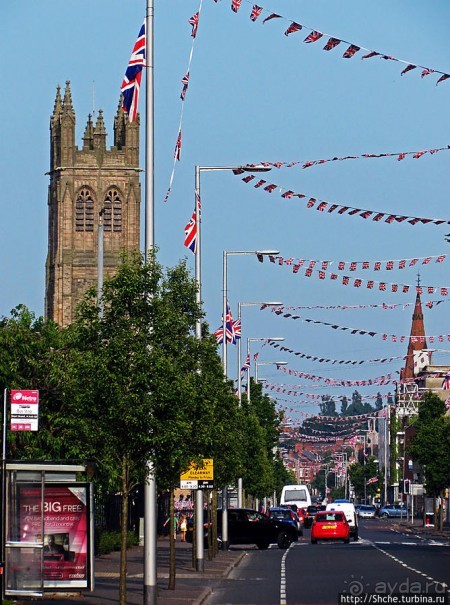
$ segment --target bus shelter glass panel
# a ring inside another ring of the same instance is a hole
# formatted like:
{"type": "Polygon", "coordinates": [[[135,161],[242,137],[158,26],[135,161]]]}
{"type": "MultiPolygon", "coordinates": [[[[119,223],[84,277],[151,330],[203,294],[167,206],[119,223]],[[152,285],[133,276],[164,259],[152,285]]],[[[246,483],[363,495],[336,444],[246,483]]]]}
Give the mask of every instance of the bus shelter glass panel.
{"type": "Polygon", "coordinates": [[[5,568],[5,588],[6,594],[25,594],[29,592],[41,592],[42,588],[42,549],[31,547],[12,547],[6,546],[5,553],[8,563],[5,568]]]}

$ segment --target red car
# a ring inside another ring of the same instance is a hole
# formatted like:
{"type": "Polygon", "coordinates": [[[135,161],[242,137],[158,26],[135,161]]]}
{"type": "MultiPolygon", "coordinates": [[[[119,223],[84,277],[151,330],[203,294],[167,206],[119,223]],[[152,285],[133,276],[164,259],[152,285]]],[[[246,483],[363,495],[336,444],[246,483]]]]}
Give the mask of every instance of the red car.
{"type": "Polygon", "coordinates": [[[333,511],[323,511],[316,514],[311,527],[311,544],[317,544],[318,540],[343,540],[345,544],[350,542],[350,527],[343,512],[333,511]]]}

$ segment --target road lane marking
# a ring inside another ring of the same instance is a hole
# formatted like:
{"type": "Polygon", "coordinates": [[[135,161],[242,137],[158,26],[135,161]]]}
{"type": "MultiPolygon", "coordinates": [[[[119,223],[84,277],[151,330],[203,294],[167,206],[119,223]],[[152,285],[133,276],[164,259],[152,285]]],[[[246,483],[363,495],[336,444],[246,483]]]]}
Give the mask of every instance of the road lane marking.
{"type": "Polygon", "coordinates": [[[441,582],[437,580],[430,576],[426,575],[421,571],[417,569],[410,566],[390,553],[384,550],[378,546],[373,541],[372,546],[376,549],[410,571],[422,576],[436,585],[441,587],[445,590],[450,594],[449,586],[445,582],[441,582]]]}
{"type": "Polygon", "coordinates": [[[287,605],[286,594],[286,559],[290,549],[294,546],[295,542],[291,542],[290,546],[284,553],[281,561],[280,578],[280,605],[287,605]]]}

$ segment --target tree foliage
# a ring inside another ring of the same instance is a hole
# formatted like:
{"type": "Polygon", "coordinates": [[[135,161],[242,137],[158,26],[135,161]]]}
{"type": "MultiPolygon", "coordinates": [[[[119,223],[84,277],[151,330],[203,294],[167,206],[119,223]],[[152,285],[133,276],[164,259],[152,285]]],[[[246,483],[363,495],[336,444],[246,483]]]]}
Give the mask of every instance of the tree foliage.
{"type": "Polygon", "coordinates": [[[431,495],[437,495],[450,484],[450,418],[445,416],[446,409],[445,404],[438,396],[429,391],[425,393],[419,405],[418,415],[413,424],[415,432],[407,452],[424,468],[427,493],[431,495]]]}

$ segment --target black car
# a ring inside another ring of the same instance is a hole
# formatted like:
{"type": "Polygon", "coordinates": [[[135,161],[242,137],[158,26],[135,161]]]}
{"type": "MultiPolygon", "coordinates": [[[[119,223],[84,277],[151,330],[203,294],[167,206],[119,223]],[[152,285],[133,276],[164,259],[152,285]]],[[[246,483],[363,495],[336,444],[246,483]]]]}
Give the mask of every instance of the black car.
{"type": "MultiPolygon", "coordinates": [[[[283,549],[288,548],[293,541],[297,541],[298,537],[298,529],[293,525],[277,518],[270,518],[252,509],[241,509],[228,509],[228,541],[230,545],[235,544],[255,544],[260,549],[267,549],[270,544],[277,544],[279,548],[283,549]]],[[[218,536],[221,540],[222,518],[221,509],[219,510],[217,522],[218,528],[218,536]]]]}
{"type": "MultiPolygon", "coordinates": [[[[234,509],[228,509],[228,540],[229,544],[255,544],[260,549],[267,549],[271,543],[277,544],[281,548],[288,548],[293,541],[297,541],[299,533],[296,524],[292,524],[277,518],[272,519],[267,516],[263,515],[252,509],[234,509]]],[[[222,528],[222,512],[220,508],[217,513],[217,531],[219,543],[222,538],[221,530],[222,528]]],[[[193,522],[192,518],[188,524],[187,541],[192,543],[193,537],[193,522]]],[[[205,515],[204,532],[204,544],[206,549],[208,546],[208,524],[205,515]]]]}
{"type": "Polygon", "coordinates": [[[305,527],[309,528],[311,527],[317,512],[325,510],[326,506],[316,505],[310,505],[304,509],[305,513],[305,519],[304,523],[305,527]]]}

